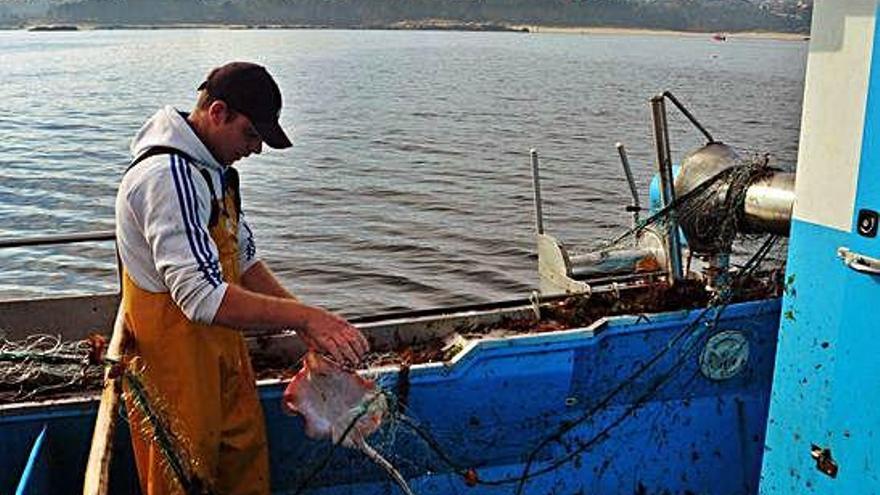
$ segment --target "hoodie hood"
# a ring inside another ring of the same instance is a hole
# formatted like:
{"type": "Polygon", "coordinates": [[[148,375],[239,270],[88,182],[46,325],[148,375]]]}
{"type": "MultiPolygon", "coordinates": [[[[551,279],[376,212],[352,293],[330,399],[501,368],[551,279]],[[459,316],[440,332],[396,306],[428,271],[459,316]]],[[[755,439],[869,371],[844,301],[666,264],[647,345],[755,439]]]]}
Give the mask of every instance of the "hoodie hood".
{"type": "Polygon", "coordinates": [[[204,165],[222,170],[226,169],[214,157],[181,114],[173,106],[166,106],[155,113],[151,118],[146,121],[132,141],[130,149],[133,158],[138,156],[150,148],[161,146],[173,148],[183,152],[204,165]]]}

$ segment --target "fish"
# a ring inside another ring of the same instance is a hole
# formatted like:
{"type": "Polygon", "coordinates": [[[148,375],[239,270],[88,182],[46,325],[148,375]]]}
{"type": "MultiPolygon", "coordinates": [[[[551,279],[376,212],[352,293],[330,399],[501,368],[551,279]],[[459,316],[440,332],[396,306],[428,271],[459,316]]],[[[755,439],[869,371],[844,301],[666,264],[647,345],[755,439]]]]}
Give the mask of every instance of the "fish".
{"type": "Polygon", "coordinates": [[[327,439],[350,448],[356,447],[358,442],[364,440],[380,428],[384,417],[388,414],[388,402],[384,395],[374,382],[340,366],[326,357],[314,351],[308,351],[303,360],[303,366],[288,385],[283,395],[283,407],[289,413],[301,415],[305,421],[305,432],[308,437],[316,440],[327,439]]]}
{"type": "Polygon", "coordinates": [[[303,366],[287,386],[282,398],[284,411],[303,416],[305,423],[305,432],[308,437],[316,440],[327,439],[336,444],[359,450],[385,471],[406,495],[414,495],[401,473],[384,457],[367,443],[367,438],[380,428],[383,420],[389,414],[387,398],[373,381],[365,379],[353,371],[343,367],[317,352],[309,351],[304,357],[303,366]]]}

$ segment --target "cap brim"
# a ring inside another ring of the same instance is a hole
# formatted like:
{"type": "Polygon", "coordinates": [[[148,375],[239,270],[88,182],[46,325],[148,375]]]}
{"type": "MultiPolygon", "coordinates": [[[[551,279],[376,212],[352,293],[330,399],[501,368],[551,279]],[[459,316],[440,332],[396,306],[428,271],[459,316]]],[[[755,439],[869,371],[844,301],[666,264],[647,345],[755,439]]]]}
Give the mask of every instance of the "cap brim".
{"type": "Polygon", "coordinates": [[[292,143],[283,130],[277,122],[254,122],[254,126],[262,139],[269,147],[276,149],[282,149],[291,147],[292,143]]]}

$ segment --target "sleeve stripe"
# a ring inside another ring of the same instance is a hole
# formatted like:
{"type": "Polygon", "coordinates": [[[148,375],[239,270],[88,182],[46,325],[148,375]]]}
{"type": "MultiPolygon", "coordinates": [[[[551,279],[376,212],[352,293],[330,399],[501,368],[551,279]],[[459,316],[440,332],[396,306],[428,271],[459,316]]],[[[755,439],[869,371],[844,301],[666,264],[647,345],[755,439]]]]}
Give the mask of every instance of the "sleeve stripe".
{"type": "Polygon", "coordinates": [[[189,166],[184,159],[178,156],[174,156],[175,163],[174,166],[179,178],[183,201],[181,211],[186,223],[188,237],[190,242],[197,250],[197,259],[202,270],[206,269],[202,264],[207,265],[206,260],[210,258],[209,252],[207,251],[200,235],[198,218],[197,216],[198,206],[195,200],[195,195],[190,188],[186,172],[189,166]]]}
{"type": "Polygon", "coordinates": [[[219,260],[213,256],[213,253],[210,247],[209,235],[203,227],[198,221],[198,203],[194,200],[197,196],[194,183],[192,176],[192,167],[188,161],[181,157],[179,158],[185,179],[184,185],[188,190],[188,194],[191,199],[191,204],[190,215],[196,238],[197,243],[202,251],[206,261],[207,267],[212,277],[219,281],[223,280],[219,267],[219,260]]]}
{"type": "Polygon", "coordinates": [[[192,208],[192,197],[188,195],[187,189],[183,184],[185,178],[184,167],[186,166],[176,155],[172,155],[171,160],[172,175],[174,179],[177,192],[182,217],[191,251],[205,279],[213,286],[217,285],[216,280],[211,276],[204,258],[204,251],[202,247],[198,242],[198,237],[193,235],[195,229],[198,224],[194,222],[191,214],[192,208]]]}
{"type": "Polygon", "coordinates": [[[204,260],[198,250],[194,241],[193,230],[190,223],[190,217],[187,210],[191,207],[185,189],[181,186],[184,179],[184,173],[176,155],[171,155],[170,160],[172,176],[174,180],[176,190],[181,213],[191,251],[198,265],[206,280],[214,287],[218,286],[219,282],[211,275],[204,260]]]}
{"type": "Polygon", "coordinates": [[[191,174],[192,169],[189,163],[183,157],[177,156],[177,165],[184,197],[186,202],[189,221],[192,231],[189,235],[202,257],[199,261],[204,264],[200,266],[206,278],[215,286],[220,284],[222,277],[219,271],[218,264],[209,246],[208,235],[199,221],[197,197],[191,174]]]}

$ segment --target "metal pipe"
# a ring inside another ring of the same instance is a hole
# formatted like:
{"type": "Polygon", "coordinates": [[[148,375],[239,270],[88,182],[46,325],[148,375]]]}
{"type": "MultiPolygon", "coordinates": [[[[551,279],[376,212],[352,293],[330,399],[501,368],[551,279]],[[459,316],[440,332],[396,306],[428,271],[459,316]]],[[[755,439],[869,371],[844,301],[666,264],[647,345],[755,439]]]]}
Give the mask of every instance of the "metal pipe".
{"type": "Polygon", "coordinates": [[[623,144],[618,142],[616,146],[625,174],[633,200],[632,205],[626,209],[632,212],[633,222],[633,226],[634,228],[638,226],[640,220],[639,215],[641,208],[639,197],[634,179],[632,173],[631,168],[625,148],[623,144]]]}
{"type": "Polygon", "coordinates": [[[532,148],[530,151],[531,162],[533,181],[533,185],[535,209],[536,230],[539,235],[544,235],[542,205],[538,156],[536,149],[532,148]]]}
{"type": "MultiPolygon", "coordinates": [[[[98,231],[81,233],[46,236],[0,239],[0,249],[7,248],[40,246],[90,242],[115,241],[116,237],[115,229],[111,231],[98,231]]],[[[116,255],[117,266],[118,272],[119,292],[121,295],[123,284],[123,275],[121,259],[117,248],[116,255]]]]}
{"type": "Polygon", "coordinates": [[[752,183],[746,191],[744,209],[745,231],[752,233],[768,233],[785,236],[789,234],[793,206],[795,198],[795,173],[776,171],[752,183]]]}
{"type": "MultiPolygon", "coordinates": [[[[675,201],[674,179],[668,133],[664,94],[653,97],[651,101],[657,162],[661,184],[661,201],[664,208],[675,201]]],[[[666,241],[668,256],[668,271],[670,275],[670,283],[683,279],[682,268],[682,258],[680,242],[678,235],[678,224],[675,211],[671,211],[668,218],[668,230],[666,234],[666,241]]]]}
{"type": "Polygon", "coordinates": [[[587,276],[622,273],[636,273],[642,271],[641,267],[658,267],[654,250],[643,248],[625,249],[603,252],[595,252],[576,255],[570,257],[571,272],[573,277],[581,278],[587,276]]]}
{"type": "Polygon", "coordinates": [[[707,144],[711,144],[716,142],[713,137],[686,108],[670,91],[664,91],[663,96],[669,99],[702,134],[707,138],[708,142],[707,144]]]}
{"type": "Polygon", "coordinates": [[[64,234],[58,235],[0,239],[0,249],[5,248],[24,247],[73,243],[104,241],[115,240],[115,231],[98,231],[72,234],[64,234]]]}

